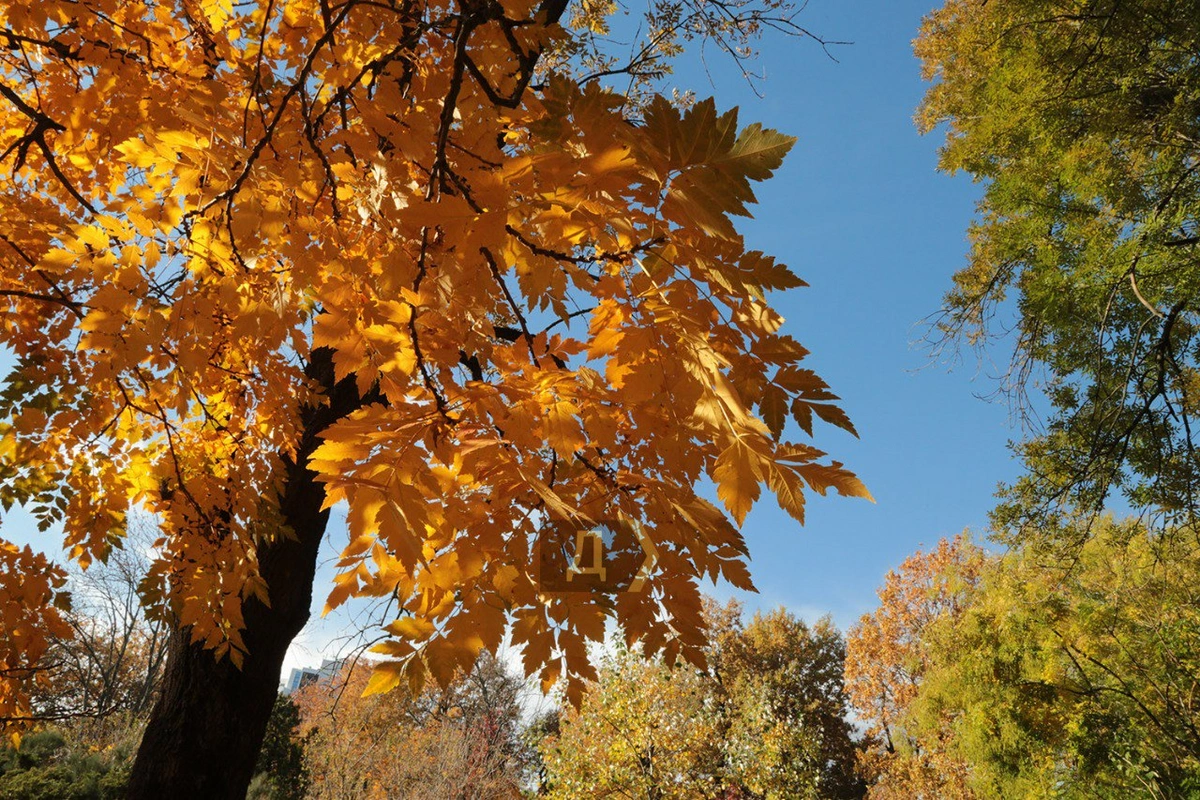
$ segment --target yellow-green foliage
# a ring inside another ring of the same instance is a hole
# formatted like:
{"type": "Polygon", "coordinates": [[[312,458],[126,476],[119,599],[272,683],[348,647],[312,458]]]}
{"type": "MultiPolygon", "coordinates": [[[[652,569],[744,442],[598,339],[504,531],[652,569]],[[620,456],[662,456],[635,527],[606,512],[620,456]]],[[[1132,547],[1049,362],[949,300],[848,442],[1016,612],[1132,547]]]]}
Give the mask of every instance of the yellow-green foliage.
{"type": "Polygon", "coordinates": [[[861,798],[865,786],[853,773],[856,747],[851,737],[842,685],[844,646],[840,635],[827,619],[810,626],[782,609],[742,622],[738,606],[708,607],[713,644],[706,650],[707,664],[703,669],[681,664],[674,668],[623,649],[608,659],[579,711],[567,710],[558,736],[543,741],[542,749],[550,798],[626,797],[685,798],[861,798]]]}
{"type": "Polygon", "coordinates": [[[966,172],[987,186],[971,234],[970,263],[956,275],[942,323],[949,342],[985,343],[990,334],[1008,334],[1004,344],[1015,345],[1009,385],[1021,400],[1043,366],[1053,412],[1043,433],[1022,448],[1031,475],[1016,484],[998,518],[1004,524],[1034,523],[1043,532],[1061,506],[1099,510],[1114,490],[1123,490],[1135,507],[1157,506],[1169,520],[1194,522],[1200,466],[1193,449],[1198,367],[1196,344],[1200,307],[1200,62],[1200,4],[1194,0],[951,0],[927,18],[916,45],[927,78],[934,81],[917,118],[922,129],[946,131],[941,168],[966,172]]]}
{"type": "Polygon", "coordinates": [[[971,790],[980,798],[1065,798],[1190,797],[1200,793],[1200,712],[1195,703],[1200,662],[1200,545],[1195,533],[1178,530],[1155,536],[1136,523],[1104,519],[1094,526],[1095,533],[1070,560],[1055,560],[1032,548],[992,559],[960,614],[945,614],[925,629],[919,639],[923,662],[919,687],[903,714],[903,725],[919,747],[936,743],[950,759],[965,766],[971,790]]]}

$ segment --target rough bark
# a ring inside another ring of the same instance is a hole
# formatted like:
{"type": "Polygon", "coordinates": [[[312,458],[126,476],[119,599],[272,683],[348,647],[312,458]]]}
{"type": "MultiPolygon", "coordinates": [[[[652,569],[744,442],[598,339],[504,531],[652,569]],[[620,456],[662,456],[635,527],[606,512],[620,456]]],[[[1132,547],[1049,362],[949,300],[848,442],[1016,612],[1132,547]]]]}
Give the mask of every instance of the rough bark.
{"type": "Polygon", "coordinates": [[[279,537],[259,552],[260,570],[268,585],[270,608],[251,598],[244,606],[246,657],[240,671],[227,659],[217,661],[211,652],[191,643],[188,629],[173,632],[159,698],[153,709],[133,767],[128,793],[130,800],[186,800],[241,800],[245,797],[278,688],[283,659],[290,644],[309,618],[317,555],[329,515],[320,509],[326,493],[305,465],[324,428],[362,404],[352,378],[334,385],[329,351],[315,352],[308,374],[327,388],[331,403],[305,412],[304,432],[296,463],[289,462],[280,508],[292,535],[279,537]]]}

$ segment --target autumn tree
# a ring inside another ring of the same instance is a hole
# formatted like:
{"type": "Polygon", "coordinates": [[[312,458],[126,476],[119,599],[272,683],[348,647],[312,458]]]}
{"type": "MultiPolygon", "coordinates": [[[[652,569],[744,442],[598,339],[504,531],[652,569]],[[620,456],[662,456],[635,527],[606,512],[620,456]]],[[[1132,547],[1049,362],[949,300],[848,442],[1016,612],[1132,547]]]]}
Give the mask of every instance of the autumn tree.
{"type": "Polygon", "coordinates": [[[986,344],[994,334],[1015,346],[1006,385],[1025,409],[1024,394],[1044,387],[1051,411],[1046,425],[1019,447],[1029,473],[1010,488],[996,518],[1000,526],[1049,539],[1076,510],[1095,513],[1116,497],[1157,518],[1156,524],[1195,523],[1200,474],[1195,438],[1200,299],[1200,72],[1194,55],[1200,47],[1200,4],[1187,0],[1012,0],[950,0],[926,19],[915,47],[933,84],[917,117],[922,130],[947,132],[940,163],[946,171],[964,171],[986,186],[971,236],[970,263],[957,273],[939,327],[946,343],[986,344]]]}
{"type": "Polygon", "coordinates": [[[72,720],[73,735],[102,741],[107,737],[101,729],[89,733],[88,725],[103,729],[112,715],[117,729],[144,722],[153,703],[163,671],[168,631],[164,620],[147,618],[137,588],[148,564],[143,550],[152,540],[144,523],[130,524],[126,542],[109,552],[107,561],[85,570],[69,569],[66,587],[71,597],[71,608],[63,614],[71,633],[54,637],[39,665],[45,674],[39,686],[32,693],[32,710],[40,721],[72,720]]]}
{"type": "Polygon", "coordinates": [[[930,552],[918,551],[888,574],[879,592],[880,608],[863,616],[846,637],[845,688],[855,714],[865,725],[869,743],[860,758],[861,769],[870,784],[869,797],[884,800],[891,798],[971,798],[966,765],[952,753],[951,732],[939,719],[920,727],[912,720],[913,705],[921,693],[929,667],[926,632],[941,620],[958,618],[968,606],[987,559],[982,550],[963,535],[951,541],[943,540],[930,552]]]}
{"type": "MultiPolygon", "coordinates": [[[[865,496],[861,483],[811,444],[783,438],[788,414],[810,435],[813,416],[850,428],[765,295],[802,284],[789,269],[747,246],[731,221],[754,202],[752,184],[770,177],[793,141],[703,100],[683,110],[649,91],[630,99],[602,82],[621,67],[565,69],[616,6],[586,3],[565,19],[567,0],[447,0],[96,1],[0,2],[0,259],[0,340],[16,360],[0,405],[0,499],[27,506],[81,565],[106,558],[133,507],[154,515],[161,528],[141,599],[174,626],[162,689],[133,772],[131,797],[240,797],[250,778],[287,646],[309,615],[315,558],[333,504],[346,504],[350,531],[329,606],[363,595],[397,599],[372,691],[449,680],[510,633],[529,671],[549,686],[562,676],[573,699],[594,674],[587,652],[611,620],[668,660],[699,660],[705,643],[696,582],[706,576],[746,585],[742,522],[765,485],[798,520],[807,490],[865,496]],[[604,598],[541,595],[529,559],[533,541],[550,520],[576,525],[622,517],[643,525],[660,553],[644,592],[604,598]],[[723,510],[696,491],[703,479],[714,481],[723,510]]],[[[52,608],[60,577],[37,554],[3,547],[5,677],[0,703],[21,713],[20,673],[58,620],[52,608]]],[[[654,6],[646,78],[691,37],[707,37],[737,51],[765,26],[795,29],[789,8],[773,0],[654,6]]]]}
{"type": "Polygon", "coordinates": [[[298,736],[303,741],[305,770],[312,780],[307,796],[316,800],[353,800],[398,797],[428,800],[520,797],[531,755],[520,734],[521,701],[525,690],[524,682],[507,672],[504,665],[486,653],[468,672],[457,675],[444,689],[431,679],[415,696],[405,691],[362,696],[372,670],[367,663],[347,668],[333,680],[307,685],[294,696],[301,715],[298,736]]]}
{"type": "Polygon", "coordinates": [[[609,657],[579,710],[565,709],[556,732],[542,741],[545,792],[553,798],[613,797],[696,798],[861,798],[865,788],[854,774],[856,747],[847,718],[847,704],[842,682],[844,643],[828,618],[810,626],[782,609],[756,615],[746,624],[736,603],[724,607],[708,606],[713,635],[705,669],[681,664],[673,668],[658,660],[622,648],[609,657]]]}

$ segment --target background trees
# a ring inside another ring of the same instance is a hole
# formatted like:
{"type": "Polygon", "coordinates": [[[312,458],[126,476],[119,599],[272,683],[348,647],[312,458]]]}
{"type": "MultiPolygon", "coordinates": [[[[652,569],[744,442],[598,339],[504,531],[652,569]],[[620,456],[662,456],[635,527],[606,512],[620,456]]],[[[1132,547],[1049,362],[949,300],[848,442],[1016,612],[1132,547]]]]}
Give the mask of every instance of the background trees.
{"type": "Polygon", "coordinates": [[[259,754],[254,776],[247,794],[247,800],[303,800],[308,796],[311,786],[311,779],[305,759],[305,746],[308,740],[300,731],[302,720],[299,708],[291,697],[281,694],[276,699],[259,754]]]}
{"type": "Polygon", "coordinates": [[[723,609],[713,608],[714,643],[710,649],[708,670],[727,720],[725,757],[750,796],[775,797],[852,798],[862,796],[862,783],[855,774],[854,765],[859,746],[848,719],[848,706],[843,684],[845,645],[841,634],[828,617],[810,625],[781,607],[743,621],[740,607],[732,603],[723,609]]]}
{"type": "Polygon", "coordinates": [[[71,634],[56,636],[39,664],[45,678],[34,692],[32,705],[37,718],[45,721],[72,719],[80,726],[90,720],[103,727],[114,716],[122,719],[121,724],[138,724],[144,721],[154,701],[164,665],[168,627],[163,619],[148,616],[139,596],[139,585],[148,564],[147,551],[153,539],[144,523],[132,527],[122,547],[113,549],[103,564],[97,563],[87,570],[69,569],[66,587],[71,597],[70,610],[63,613],[71,634]]]}
{"type": "Polygon", "coordinates": [[[546,786],[551,797],[861,798],[864,787],[854,774],[855,745],[846,716],[846,699],[842,689],[843,642],[827,619],[811,627],[781,609],[743,623],[738,605],[708,608],[715,633],[704,670],[682,665],[673,670],[660,662],[623,649],[608,660],[579,711],[566,710],[557,733],[542,742],[546,786]]]}
{"type": "Polygon", "coordinates": [[[960,541],[911,558],[886,582],[879,611],[865,617],[848,637],[847,688],[855,708],[869,724],[875,741],[862,760],[871,782],[870,797],[1144,797],[1192,797],[1198,786],[1196,682],[1200,616],[1196,590],[1200,551],[1189,535],[1156,536],[1134,521],[1118,523],[1108,518],[1101,520],[1072,563],[1048,561],[1034,550],[990,556],[960,541]]]}
{"type": "Polygon", "coordinates": [[[1011,554],[995,561],[985,573],[977,595],[960,618],[938,624],[927,638],[930,666],[915,712],[926,728],[931,720],[953,718],[954,750],[972,766],[972,782],[987,797],[1038,796],[1053,791],[1064,797],[1188,797],[1200,787],[1199,711],[1195,703],[1200,614],[1197,592],[1200,549],[1186,536],[1155,537],[1138,524],[1101,521],[1073,564],[1049,564],[1032,553],[1011,554]]]}
{"type": "Polygon", "coordinates": [[[38,726],[36,732],[9,740],[7,748],[0,752],[0,798],[7,800],[100,800],[125,797],[132,762],[162,674],[167,628],[165,622],[148,618],[139,600],[138,587],[146,565],[146,550],[152,540],[144,527],[132,526],[124,548],[114,548],[105,563],[94,563],[86,572],[77,568],[65,570],[61,590],[71,601],[56,610],[65,624],[47,639],[43,654],[29,672],[24,692],[28,702],[26,724],[38,726]]]}
{"type": "Polygon", "coordinates": [[[459,675],[444,689],[431,680],[415,697],[402,690],[384,695],[362,696],[370,677],[370,665],[361,663],[346,670],[334,681],[306,686],[294,696],[301,720],[296,734],[303,743],[304,768],[311,781],[307,796],[316,800],[356,800],[360,798],[509,798],[519,797],[529,778],[532,754],[522,736],[521,705],[524,683],[493,658],[485,655],[469,672],[459,675]]]}
{"type": "Polygon", "coordinates": [[[846,636],[845,690],[856,716],[866,725],[867,745],[859,759],[862,774],[870,781],[872,798],[971,797],[966,765],[952,753],[951,733],[936,717],[928,725],[918,726],[912,718],[912,706],[921,693],[930,667],[927,636],[931,628],[942,619],[955,619],[969,606],[986,559],[982,550],[963,535],[952,541],[942,541],[930,552],[917,551],[886,577],[877,610],[862,617],[846,636]]]}
{"type": "Polygon", "coordinates": [[[603,796],[679,798],[690,797],[721,797],[727,786],[721,751],[721,720],[717,710],[706,703],[707,693],[701,674],[682,665],[674,670],[659,662],[642,660],[637,654],[625,650],[601,665],[598,683],[586,694],[579,712],[565,711],[556,737],[542,744],[548,796],[557,798],[603,796]]]}

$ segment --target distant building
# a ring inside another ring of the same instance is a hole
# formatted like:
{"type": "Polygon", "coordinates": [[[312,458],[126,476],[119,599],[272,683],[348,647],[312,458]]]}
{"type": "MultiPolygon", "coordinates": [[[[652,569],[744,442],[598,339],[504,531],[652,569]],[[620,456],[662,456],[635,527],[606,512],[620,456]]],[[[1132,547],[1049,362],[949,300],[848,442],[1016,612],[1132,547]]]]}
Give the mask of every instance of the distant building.
{"type": "Polygon", "coordinates": [[[319,668],[306,667],[292,669],[289,677],[283,688],[283,694],[290,695],[307,685],[317,683],[322,683],[330,681],[339,674],[345,662],[345,659],[325,659],[319,668]]]}

